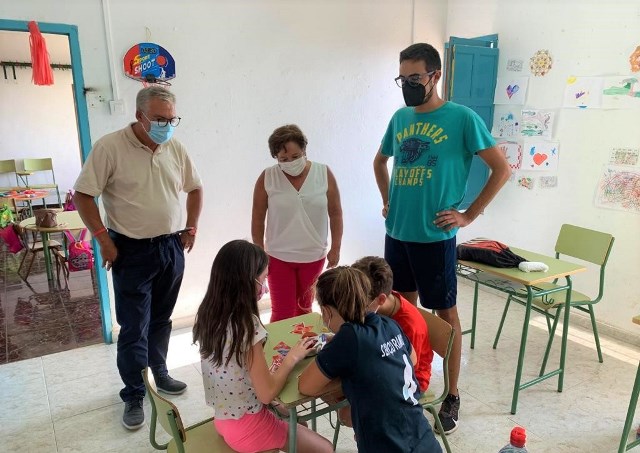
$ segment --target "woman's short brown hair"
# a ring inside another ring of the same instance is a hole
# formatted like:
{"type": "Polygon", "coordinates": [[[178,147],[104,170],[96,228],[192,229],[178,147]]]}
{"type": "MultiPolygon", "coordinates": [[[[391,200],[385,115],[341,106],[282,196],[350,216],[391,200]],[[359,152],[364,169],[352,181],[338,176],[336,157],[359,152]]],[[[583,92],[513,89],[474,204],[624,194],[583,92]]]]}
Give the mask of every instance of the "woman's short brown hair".
{"type": "Polygon", "coordinates": [[[291,141],[295,143],[304,151],[305,151],[307,143],[307,139],[299,127],[293,123],[276,128],[269,138],[268,141],[271,157],[276,158],[278,153],[282,150],[285,144],[291,141]]]}

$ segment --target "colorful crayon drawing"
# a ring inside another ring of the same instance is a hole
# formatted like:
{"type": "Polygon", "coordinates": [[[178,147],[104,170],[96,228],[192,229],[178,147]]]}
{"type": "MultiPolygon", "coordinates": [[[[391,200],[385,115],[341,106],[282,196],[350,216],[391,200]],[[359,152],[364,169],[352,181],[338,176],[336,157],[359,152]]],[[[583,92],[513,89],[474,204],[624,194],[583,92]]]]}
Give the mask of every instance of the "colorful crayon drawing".
{"type": "Polygon", "coordinates": [[[531,190],[532,190],[535,184],[535,179],[531,177],[519,177],[517,181],[518,186],[521,187],[531,190]]]}
{"type": "Polygon", "coordinates": [[[529,139],[524,141],[523,149],[524,148],[521,167],[522,170],[549,171],[556,171],[557,169],[559,157],[559,147],[557,142],[550,142],[542,140],[529,139]]]}
{"type": "Polygon", "coordinates": [[[604,88],[602,92],[602,107],[614,109],[636,109],[640,108],[640,79],[636,76],[614,76],[604,78],[604,88]]]}
{"type": "Polygon", "coordinates": [[[513,109],[497,106],[494,110],[494,118],[491,132],[494,137],[503,138],[515,137],[518,135],[520,126],[520,114],[513,109]]]}
{"type": "Polygon", "coordinates": [[[522,110],[520,128],[520,134],[523,136],[536,137],[545,137],[549,138],[552,136],[552,132],[554,116],[554,112],[528,109],[530,110],[522,110]]]}
{"type": "Polygon", "coordinates": [[[628,167],[605,166],[597,190],[595,204],[599,207],[626,211],[629,212],[640,213],[640,169],[628,167]]]}
{"type": "Polygon", "coordinates": [[[518,77],[512,78],[498,77],[494,97],[494,104],[502,104],[523,105],[525,102],[529,77],[518,77]]]}
{"type": "Polygon", "coordinates": [[[600,108],[602,103],[602,94],[603,78],[599,77],[578,77],[572,76],[567,79],[567,84],[565,88],[563,107],[568,108],[578,108],[582,109],[591,108],[600,108]]]}
{"type": "Polygon", "coordinates": [[[522,158],[522,146],[518,142],[508,141],[499,142],[495,145],[502,151],[503,151],[511,169],[516,170],[521,168],[522,158]]]}

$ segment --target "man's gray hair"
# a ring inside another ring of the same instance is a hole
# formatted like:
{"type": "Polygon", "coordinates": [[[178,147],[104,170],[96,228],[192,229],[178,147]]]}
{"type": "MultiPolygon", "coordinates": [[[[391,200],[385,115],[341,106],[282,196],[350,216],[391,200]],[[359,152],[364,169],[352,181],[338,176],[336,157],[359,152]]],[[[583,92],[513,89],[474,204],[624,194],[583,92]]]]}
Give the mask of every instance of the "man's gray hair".
{"type": "Polygon", "coordinates": [[[136,99],[136,110],[144,110],[148,104],[151,99],[157,99],[169,102],[175,106],[176,98],[174,94],[165,88],[158,86],[150,86],[142,89],[138,92],[136,99]]]}

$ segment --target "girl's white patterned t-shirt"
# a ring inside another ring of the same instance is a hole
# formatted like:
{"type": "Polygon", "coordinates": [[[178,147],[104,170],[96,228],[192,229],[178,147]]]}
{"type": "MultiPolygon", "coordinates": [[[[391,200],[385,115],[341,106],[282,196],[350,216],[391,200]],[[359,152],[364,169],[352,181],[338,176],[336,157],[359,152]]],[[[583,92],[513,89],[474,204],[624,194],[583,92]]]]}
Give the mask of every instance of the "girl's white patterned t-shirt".
{"type": "MultiPolygon", "coordinates": [[[[205,360],[201,360],[202,373],[205,392],[206,404],[215,408],[216,419],[238,419],[247,414],[254,414],[259,412],[263,406],[256,394],[251,381],[248,368],[239,365],[233,357],[225,367],[224,363],[229,354],[230,344],[230,330],[228,330],[227,341],[225,345],[223,362],[219,367],[215,367],[211,361],[212,356],[205,360]]],[[[267,333],[259,319],[254,315],[254,322],[255,332],[253,345],[266,339],[267,333]]]]}

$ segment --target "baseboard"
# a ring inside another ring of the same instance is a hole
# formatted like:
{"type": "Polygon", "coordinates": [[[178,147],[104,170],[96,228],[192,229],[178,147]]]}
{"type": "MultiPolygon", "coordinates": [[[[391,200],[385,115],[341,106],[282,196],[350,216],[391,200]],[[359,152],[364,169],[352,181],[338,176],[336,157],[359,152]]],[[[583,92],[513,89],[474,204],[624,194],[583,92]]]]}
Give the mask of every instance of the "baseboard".
{"type": "MultiPolygon", "coordinates": [[[[599,334],[609,337],[616,340],[628,343],[634,346],[640,347],[640,333],[636,333],[624,330],[612,325],[596,320],[596,323],[599,334]]],[[[591,331],[591,324],[590,317],[577,310],[572,310],[571,315],[571,323],[591,331]]],[[[505,293],[492,288],[480,285],[479,289],[483,292],[506,298],[505,293]]],[[[465,279],[458,279],[459,284],[465,285],[473,288],[475,286],[473,282],[465,279]]]]}
{"type": "MultiPolygon", "coordinates": [[[[172,319],[172,330],[178,330],[186,328],[192,328],[195,322],[195,314],[191,315],[172,319]]],[[[271,310],[271,302],[269,297],[265,297],[258,302],[258,308],[260,313],[266,312],[271,310]]],[[[120,326],[116,324],[113,327],[112,333],[113,343],[117,342],[120,326]]]]}

